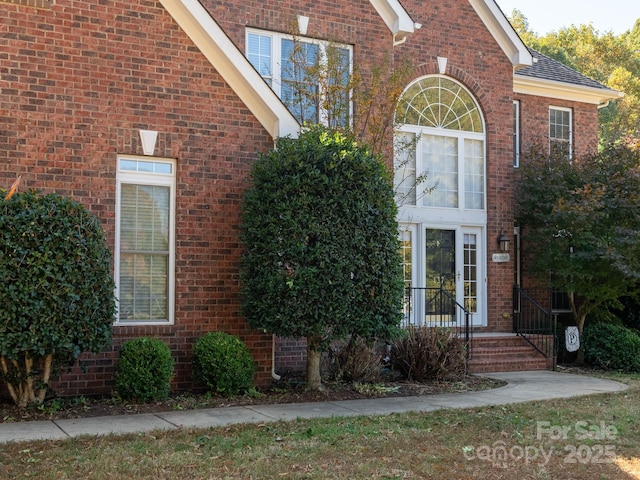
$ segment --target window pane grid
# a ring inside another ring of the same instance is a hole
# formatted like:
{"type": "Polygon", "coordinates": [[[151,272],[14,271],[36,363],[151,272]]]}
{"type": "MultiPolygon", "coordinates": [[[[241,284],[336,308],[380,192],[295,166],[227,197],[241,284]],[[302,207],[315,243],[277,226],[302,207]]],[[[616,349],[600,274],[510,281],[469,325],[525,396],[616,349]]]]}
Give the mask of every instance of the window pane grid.
{"type": "Polygon", "coordinates": [[[484,161],[483,142],[478,140],[472,140],[466,139],[464,144],[465,154],[464,160],[465,182],[465,207],[469,209],[474,209],[479,210],[484,208],[484,161]]]}
{"type": "Polygon", "coordinates": [[[464,252],[464,307],[470,312],[477,313],[478,297],[477,259],[477,240],[475,234],[464,234],[464,244],[463,248],[464,252]]]}
{"type": "Polygon", "coordinates": [[[422,174],[427,175],[428,181],[433,185],[434,189],[423,197],[423,205],[454,208],[458,207],[458,151],[456,138],[427,135],[422,135],[422,163],[424,170],[422,174]]]}
{"type": "Polygon", "coordinates": [[[459,84],[449,79],[441,77],[429,77],[416,82],[406,91],[400,103],[398,114],[401,123],[420,126],[480,133],[484,132],[481,116],[476,102],[466,90],[459,84]]]}

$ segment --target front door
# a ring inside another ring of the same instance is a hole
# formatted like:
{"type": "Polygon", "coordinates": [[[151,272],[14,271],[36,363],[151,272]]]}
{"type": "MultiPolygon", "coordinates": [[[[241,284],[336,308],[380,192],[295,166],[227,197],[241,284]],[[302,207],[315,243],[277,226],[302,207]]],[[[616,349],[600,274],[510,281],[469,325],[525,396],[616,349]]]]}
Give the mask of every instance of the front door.
{"type": "Polygon", "coordinates": [[[445,326],[462,326],[465,321],[456,303],[472,314],[473,325],[482,325],[484,321],[484,290],[482,229],[478,227],[434,228],[428,226],[406,225],[401,235],[405,268],[405,284],[407,288],[407,295],[405,307],[405,321],[414,325],[437,324],[445,326]]]}

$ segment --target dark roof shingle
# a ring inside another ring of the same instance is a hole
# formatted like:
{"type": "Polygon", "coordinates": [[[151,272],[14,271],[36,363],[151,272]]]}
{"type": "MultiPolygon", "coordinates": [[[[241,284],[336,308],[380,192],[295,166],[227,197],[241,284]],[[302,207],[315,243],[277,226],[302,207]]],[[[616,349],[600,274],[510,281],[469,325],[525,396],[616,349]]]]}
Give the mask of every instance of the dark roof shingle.
{"type": "Polygon", "coordinates": [[[609,88],[599,82],[592,79],[543,54],[532,49],[528,49],[534,58],[534,65],[525,67],[516,71],[515,75],[535,78],[539,79],[556,81],[579,86],[608,90],[609,88]]]}

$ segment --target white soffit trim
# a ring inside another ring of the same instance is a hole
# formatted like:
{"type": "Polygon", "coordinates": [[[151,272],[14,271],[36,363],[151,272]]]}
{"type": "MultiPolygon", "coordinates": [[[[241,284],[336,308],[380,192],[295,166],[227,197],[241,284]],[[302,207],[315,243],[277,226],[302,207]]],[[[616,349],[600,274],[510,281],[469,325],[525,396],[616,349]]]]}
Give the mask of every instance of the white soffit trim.
{"type": "Polygon", "coordinates": [[[410,33],[421,27],[413,21],[407,12],[398,0],[370,0],[370,2],[387,26],[393,35],[396,43],[402,43],[410,33]]]}
{"type": "Polygon", "coordinates": [[[532,95],[598,105],[604,104],[608,102],[623,97],[623,93],[612,89],[604,88],[596,88],[543,79],[538,79],[515,74],[514,77],[514,93],[532,95]]]}
{"type": "Polygon", "coordinates": [[[215,68],[273,138],[290,135],[296,138],[300,129],[300,125],[273,91],[266,83],[246,58],[233,43],[198,0],[161,0],[159,1],[215,68]]]}
{"type": "Polygon", "coordinates": [[[514,69],[531,66],[533,62],[532,55],[515,31],[503,13],[496,4],[494,0],[469,0],[469,2],[513,65],[514,69]]]}

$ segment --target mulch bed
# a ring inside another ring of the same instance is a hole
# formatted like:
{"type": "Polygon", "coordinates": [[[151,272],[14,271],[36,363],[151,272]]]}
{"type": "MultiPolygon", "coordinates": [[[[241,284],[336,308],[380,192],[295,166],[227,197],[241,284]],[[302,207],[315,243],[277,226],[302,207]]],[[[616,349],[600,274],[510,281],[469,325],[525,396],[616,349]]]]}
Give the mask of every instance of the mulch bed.
{"type": "Polygon", "coordinates": [[[483,390],[496,388],[505,384],[502,382],[478,376],[468,375],[449,380],[420,383],[403,381],[378,383],[359,386],[351,383],[333,382],[325,382],[323,391],[307,391],[301,378],[290,374],[274,384],[270,389],[257,392],[252,395],[226,397],[200,393],[185,393],[173,395],[165,400],[151,403],[132,403],[110,397],[48,398],[42,406],[33,406],[21,411],[8,400],[0,401],[0,423],[27,421],[66,419],[103,416],[152,413],[203,408],[218,408],[236,406],[331,401],[388,397],[400,397],[483,390]]]}

